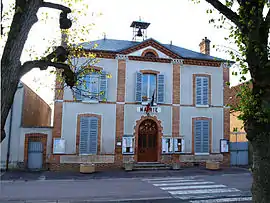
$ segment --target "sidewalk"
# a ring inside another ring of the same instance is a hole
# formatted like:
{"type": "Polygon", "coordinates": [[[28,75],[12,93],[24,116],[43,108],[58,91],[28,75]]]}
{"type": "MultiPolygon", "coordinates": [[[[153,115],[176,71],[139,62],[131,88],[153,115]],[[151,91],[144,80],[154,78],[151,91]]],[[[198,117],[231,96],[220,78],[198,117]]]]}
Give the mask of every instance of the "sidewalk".
{"type": "Polygon", "coordinates": [[[248,169],[236,167],[223,168],[220,170],[214,171],[208,170],[204,168],[197,167],[195,168],[184,168],[180,170],[149,170],[133,171],[127,172],[123,170],[106,171],[102,172],[98,172],[91,174],[82,174],[78,172],[59,172],[45,171],[35,172],[13,171],[9,171],[4,173],[1,178],[2,181],[19,181],[17,180],[23,181],[46,180],[78,180],[97,179],[120,178],[140,178],[159,177],[190,176],[213,175],[236,174],[251,173],[248,169]]]}

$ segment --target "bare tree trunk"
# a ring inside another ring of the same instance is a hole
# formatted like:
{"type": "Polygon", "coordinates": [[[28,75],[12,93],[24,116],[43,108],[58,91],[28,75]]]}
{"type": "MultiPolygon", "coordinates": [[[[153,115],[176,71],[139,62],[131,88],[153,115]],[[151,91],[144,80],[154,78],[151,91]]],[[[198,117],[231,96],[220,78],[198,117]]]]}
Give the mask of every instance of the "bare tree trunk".
{"type": "Polygon", "coordinates": [[[21,64],[11,64],[6,61],[2,61],[1,66],[1,86],[5,88],[1,88],[1,142],[3,141],[6,135],[4,129],[7,117],[10,109],[13,103],[13,101],[17,88],[17,86],[20,80],[19,73],[17,73],[19,69],[20,65],[21,64]],[[15,71],[10,71],[11,69],[15,71]]]}
{"type": "Polygon", "coordinates": [[[41,0],[32,0],[28,1],[22,0],[16,0],[15,9],[16,11],[13,18],[7,41],[5,45],[2,57],[1,64],[1,143],[5,137],[5,133],[4,129],[7,117],[12,104],[17,87],[18,84],[22,75],[20,58],[26,41],[31,28],[38,20],[36,15],[40,6],[42,2],[41,0]]]}
{"type": "Polygon", "coordinates": [[[263,132],[260,134],[256,136],[259,136],[259,141],[253,141],[251,142],[253,147],[253,177],[252,192],[253,202],[256,203],[269,203],[270,201],[270,151],[269,147],[270,145],[270,132],[263,132]]]}

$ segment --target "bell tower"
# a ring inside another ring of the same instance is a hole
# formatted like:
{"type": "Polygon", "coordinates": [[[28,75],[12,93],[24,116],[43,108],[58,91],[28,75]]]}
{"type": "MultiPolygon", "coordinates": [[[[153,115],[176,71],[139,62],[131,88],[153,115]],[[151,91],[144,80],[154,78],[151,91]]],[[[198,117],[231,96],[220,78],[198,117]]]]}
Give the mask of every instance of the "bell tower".
{"type": "Polygon", "coordinates": [[[138,21],[133,21],[131,25],[129,26],[133,28],[133,39],[131,40],[136,41],[142,41],[146,39],[147,37],[147,29],[150,24],[151,23],[143,22],[141,20],[141,19],[138,21]]]}

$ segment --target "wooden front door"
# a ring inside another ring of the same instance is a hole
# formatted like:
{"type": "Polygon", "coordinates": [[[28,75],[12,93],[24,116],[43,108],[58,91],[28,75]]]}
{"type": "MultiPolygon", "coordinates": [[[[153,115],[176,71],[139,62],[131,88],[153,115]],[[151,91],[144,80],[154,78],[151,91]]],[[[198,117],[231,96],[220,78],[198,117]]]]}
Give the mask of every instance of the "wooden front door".
{"type": "Polygon", "coordinates": [[[142,122],[139,127],[138,138],[138,162],[156,162],[157,160],[157,154],[158,150],[157,146],[158,142],[158,132],[157,125],[154,120],[149,119],[142,122]]]}

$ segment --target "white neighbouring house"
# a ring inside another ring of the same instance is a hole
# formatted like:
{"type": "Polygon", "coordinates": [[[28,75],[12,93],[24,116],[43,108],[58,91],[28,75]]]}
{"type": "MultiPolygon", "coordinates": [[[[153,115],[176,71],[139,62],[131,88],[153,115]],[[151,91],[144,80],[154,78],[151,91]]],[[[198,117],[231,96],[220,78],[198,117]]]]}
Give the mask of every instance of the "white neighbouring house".
{"type": "MultiPolygon", "coordinates": [[[[191,165],[195,163],[203,164],[208,160],[217,160],[229,166],[229,153],[221,153],[221,139],[229,140],[230,128],[230,116],[229,109],[225,107],[228,98],[226,83],[229,79],[229,68],[231,64],[222,59],[210,56],[210,41],[206,37],[200,44],[200,52],[195,52],[170,44],[163,44],[151,38],[140,41],[113,40],[104,38],[90,43],[82,43],[84,50],[95,53],[99,61],[93,68],[103,73],[85,75],[87,81],[86,86],[91,93],[85,95],[83,90],[75,95],[70,89],[64,87],[57,83],[57,89],[64,88],[64,93],[56,94],[52,140],[54,151],[51,156],[50,163],[51,170],[58,170],[77,169],[81,163],[95,163],[98,169],[119,167],[128,162],[155,162],[171,164],[175,162],[185,165],[191,165]],[[154,94],[154,105],[147,116],[145,109],[154,94]],[[98,44],[97,48],[92,49],[94,43],[98,44]],[[107,78],[105,74],[110,74],[112,78],[107,78]],[[101,91],[105,94],[97,95],[101,91]]],[[[136,25],[141,26],[141,32],[148,27],[148,23],[134,21],[132,25],[136,30],[136,25]]],[[[82,65],[87,59],[82,57],[79,61],[82,65]]],[[[134,36],[141,36],[137,32],[134,36]]],[[[141,37],[145,37],[144,32],[141,37]]]]}

